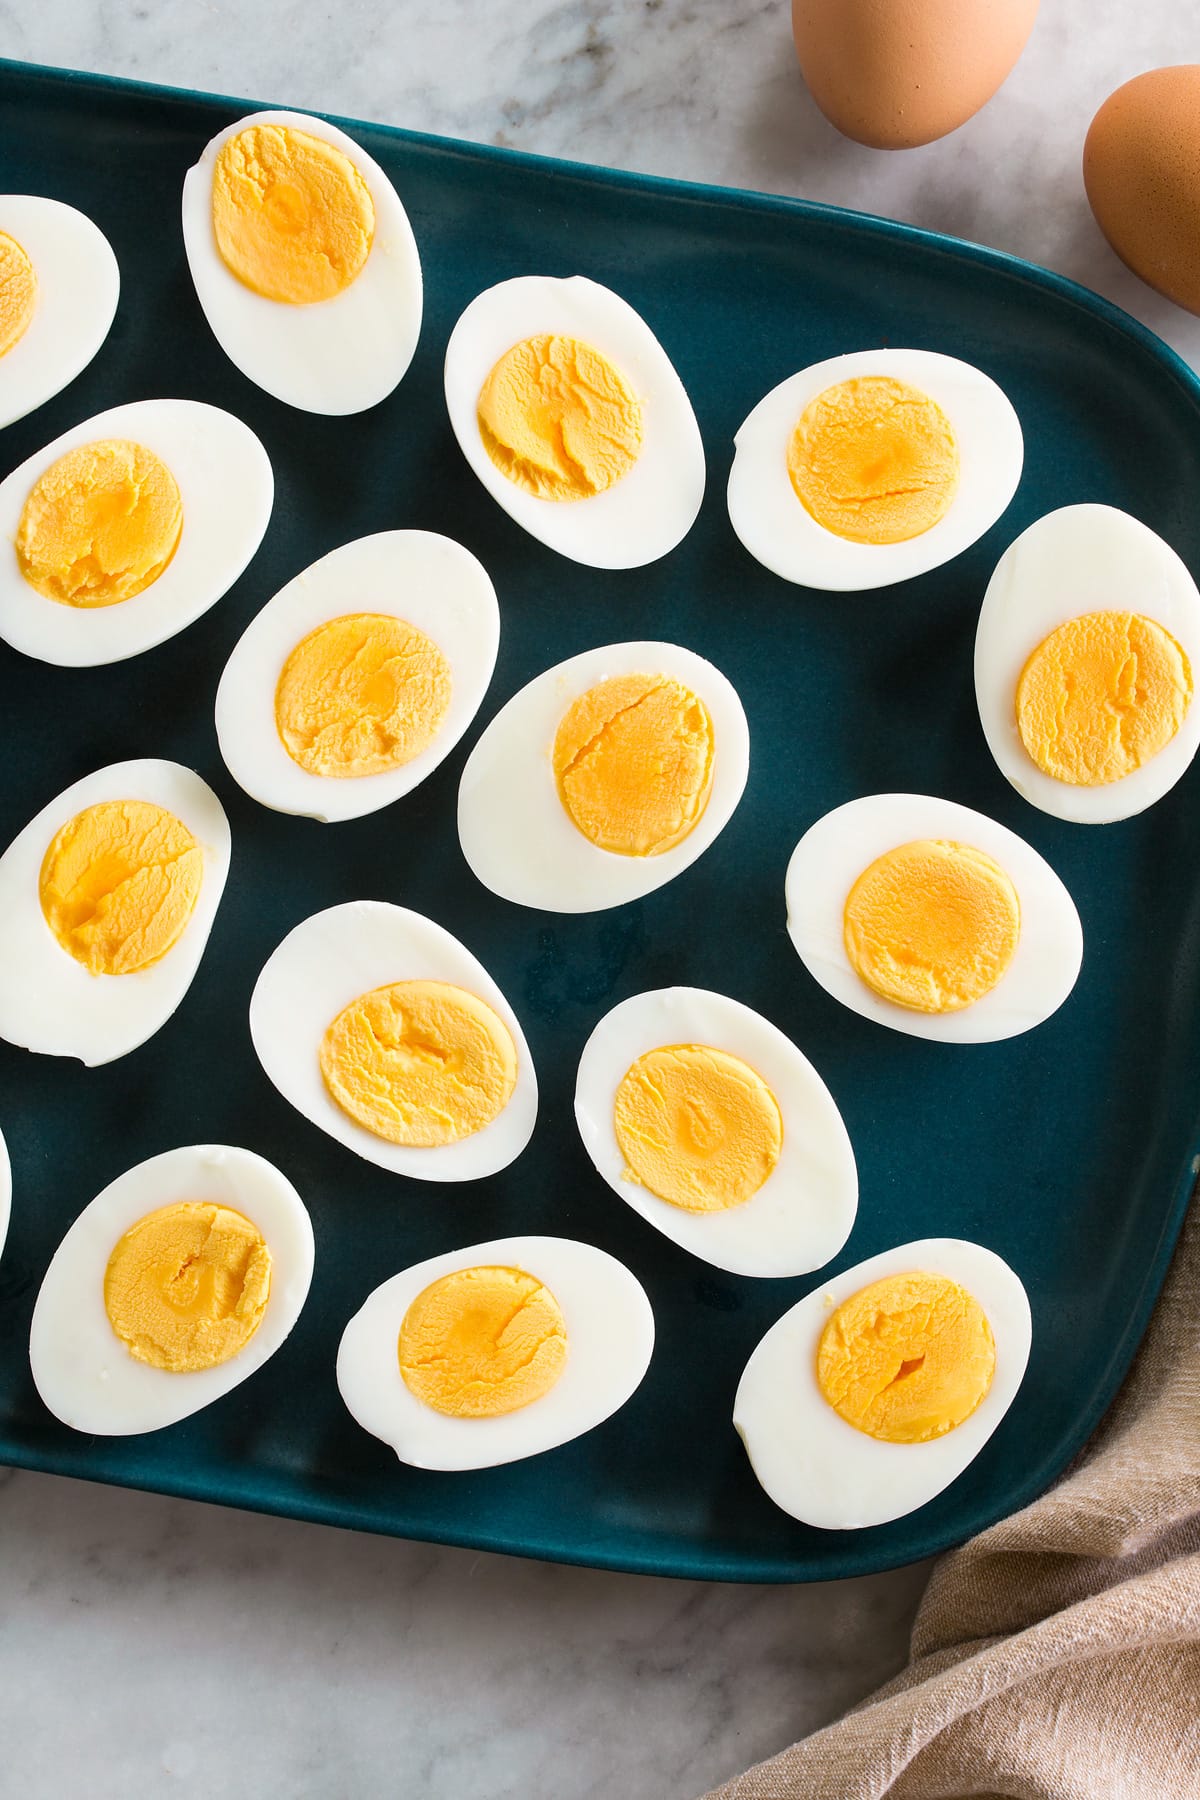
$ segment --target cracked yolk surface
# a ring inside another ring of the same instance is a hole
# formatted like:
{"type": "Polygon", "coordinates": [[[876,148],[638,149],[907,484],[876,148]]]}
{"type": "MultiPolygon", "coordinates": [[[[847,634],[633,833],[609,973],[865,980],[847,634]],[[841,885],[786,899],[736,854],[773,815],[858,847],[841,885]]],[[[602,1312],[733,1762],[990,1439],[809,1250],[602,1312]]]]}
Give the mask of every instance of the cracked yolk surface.
{"type": "Polygon", "coordinates": [[[479,1131],[497,1117],[511,1097],[517,1078],[517,1049],[506,1024],[488,1004],[463,988],[435,981],[403,981],[373,989],[347,1004],[328,1027],[320,1048],[320,1065],[327,1091],[344,1112],[370,1132],[393,1143],[417,1147],[446,1145],[479,1131]]]}
{"type": "Polygon", "coordinates": [[[616,1090],[613,1127],[631,1178],[665,1201],[694,1212],[720,1211],[743,1204],[763,1185],[778,1161],[783,1141],[782,1114],[772,1090],[749,1065],[727,1052],[706,1046],[676,1045],[653,1049],[635,1060],[616,1090]]]}
{"type": "Polygon", "coordinates": [[[976,1002],[999,982],[1014,955],[1020,936],[1020,905],[1017,891],[1005,871],[982,851],[953,841],[919,840],[893,848],[875,860],[856,880],[844,905],[844,942],[849,962],[863,981],[884,999],[930,1014],[958,1011],[976,1002]]]}
{"type": "Polygon", "coordinates": [[[271,301],[301,305],[327,300],[349,287],[359,275],[370,253],[375,229],[375,210],[369,186],[347,155],[333,143],[292,127],[272,123],[249,126],[224,144],[215,163],[212,192],[212,218],[217,247],[226,266],[246,286],[271,301]]]}
{"type": "Polygon", "coordinates": [[[21,244],[7,233],[0,230],[0,357],[6,355],[22,337],[32,321],[37,299],[37,276],[31,260],[21,244]]]}
{"type": "Polygon", "coordinates": [[[278,735],[291,758],[308,773],[331,778],[354,778],[380,773],[410,762],[431,744],[443,722],[451,699],[451,667],[437,645],[420,630],[392,616],[364,613],[333,619],[316,628],[295,646],[283,667],[276,690],[275,706],[278,735]]]}
{"type": "Polygon", "coordinates": [[[954,432],[944,412],[930,396],[892,377],[869,376],[850,379],[827,388],[808,404],[793,432],[787,451],[788,472],[797,498],[818,524],[845,540],[879,545],[903,542],[925,533],[945,515],[956,492],[959,476],[959,454],[954,432]]]}
{"type": "Polygon", "coordinates": [[[553,1294],[535,1277],[519,1269],[501,1266],[477,1266],[454,1271],[431,1284],[410,1305],[399,1332],[398,1353],[401,1376],[413,1395],[436,1411],[453,1417],[480,1418],[512,1413],[545,1396],[560,1378],[567,1362],[568,1342],[563,1312],[553,1294]]]}
{"type": "Polygon", "coordinates": [[[125,601],[143,592],[161,576],[178,548],[183,526],[182,498],[172,472],[152,450],[126,440],[102,440],[67,451],[43,473],[27,497],[18,526],[16,552],[23,577],[46,599],[82,608],[98,608],[125,601]]]}
{"type": "Polygon", "coordinates": [[[184,1202],[166,1206],[143,1217],[118,1241],[109,1258],[104,1279],[104,1305],[113,1330],[136,1360],[170,1372],[194,1372],[219,1366],[240,1353],[262,1322],[270,1295],[272,1260],[267,1244],[255,1225],[240,1213],[213,1203],[184,1202]]]}
{"type": "Polygon", "coordinates": [[[884,1277],[853,1294],[827,1319],[818,1344],[816,1374],[823,1397],[850,1425],[874,1438],[893,1443],[923,1443],[944,1435],[966,1421],[988,1393],[995,1370],[995,1347],[990,1323],[978,1302],[964,1287],[943,1276],[918,1271],[884,1277]]]}
{"type": "Polygon", "coordinates": [[[509,480],[537,498],[558,501],[586,499],[604,491],[627,474],[640,455],[643,440],[642,403],[620,372],[598,351],[573,337],[546,334],[525,339],[508,350],[493,367],[481,390],[477,405],[480,436],[491,460],[509,480]]]}
{"type": "Polygon", "coordinates": [[[1188,657],[1173,636],[1155,621],[1135,613],[1104,611],[1069,619],[1048,636],[1029,657],[1019,680],[1016,697],[1017,724],[1026,752],[1047,775],[1073,785],[1098,786],[1122,779],[1158,754],[1179,730],[1193,698],[1193,679],[1188,657]]]}
{"type": "Polygon", "coordinates": [[[76,815],[57,832],[46,853],[40,871],[39,894],[43,915],[61,947],[93,975],[124,975],[146,968],[167,954],[183,933],[198,899],[203,877],[203,852],[188,828],[172,813],[148,801],[123,800],[99,802],[76,815]]]}
{"type": "Polygon", "coordinates": [[[632,674],[613,677],[590,689],[573,702],[558,725],[551,758],[561,803],[576,826],[597,848],[628,856],[658,855],[680,843],[698,823],[707,805],[712,782],[714,739],[711,717],[699,697],[682,684],[661,675],[632,674]]]}

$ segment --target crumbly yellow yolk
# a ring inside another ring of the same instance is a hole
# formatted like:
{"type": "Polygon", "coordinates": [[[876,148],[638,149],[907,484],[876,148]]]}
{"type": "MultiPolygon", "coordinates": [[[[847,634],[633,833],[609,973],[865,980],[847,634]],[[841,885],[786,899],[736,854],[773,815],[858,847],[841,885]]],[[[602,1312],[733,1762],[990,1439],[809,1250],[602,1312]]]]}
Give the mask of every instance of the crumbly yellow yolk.
{"type": "Polygon", "coordinates": [[[670,849],[687,837],[703,815],[711,788],[714,751],[713,723],[703,702],[684,685],[661,675],[629,674],[606,679],[576,699],[558,724],[551,760],[562,804],[579,831],[601,849],[628,856],[657,855],[670,849]]]}
{"type": "Polygon", "coordinates": [[[959,1426],[976,1410],[991,1386],[995,1365],[995,1347],[990,1323],[975,1297],[949,1278],[922,1271],[884,1277],[855,1293],[830,1316],[822,1332],[817,1351],[817,1380],[824,1398],[848,1423],[872,1437],[894,1443],[923,1443],[941,1436],[959,1426]]]}
{"type": "Polygon", "coordinates": [[[959,452],[950,422],[932,397],[892,377],[868,376],[851,379],[828,388],[809,403],[794,430],[787,452],[788,470],[796,496],[819,525],[845,540],[880,545],[905,541],[925,533],[944,516],[954,496],[959,478],[959,452]]]}
{"type": "Polygon", "coordinates": [[[16,537],[16,555],[24,578],[45,598],[82,608],[98,608],[125,601],[143,592],[160,577],[176,552],[183,526],[182,500],[173,474],[154,452],[134,442],[103,439],[68,451],[44,472],[26,498],[16,537]]]}
{"type": "Polygon", "coordinates": [[[721,1211],[743,1204],[759,1190],[778,1162],[783,1140],[782,1118],[776,1097],[760,1076],[738,1057],[711,1047],[686,1044],[658,1047],[635,1060],[616,1090],[613,1126],[631,1178],[665,1201],[694,1212],[721,1211]]]}
{"type": "Polygon", "coordinates": [[[478,422],[482,440],[493,463],[514,483],[539,499],[570,501],[588,498],[606,490],[628,473],[640,454],[643,438],[641,402],[620,372],[596,349],[571,337],[549,334],[528,338],[509,349],[492,368],[478,399],[478,422]]]}
{"type": "Polygon", "coordinates": [[[113,1330],[136,1360],[175,1373],[194,1372],[218,1366],[240,1353],[260,1326],[270,1295],[272,1260],[267,1244],[254,1224],[238,1212],[214,1203],[180,1202],[143,1216],[118,1242],[110,1255],[104,1278],[104,1304],[113,1330]]]}
{"type": "Polygon", "coordinates": [[[997,985],[1013,957],[1020,935],[1020,904],[1016,889],[1004,870],[980,849],[948,841],[919,840],[893,848],[875,860],[854,882],[844,908],[844,943],[851,965],[867,985],[888,1001],[927,1013],[949,1013],[970,1006],[997,985]]]}
{"type": "Polygon", "coordinates": [[[366,613],[343,616],[319,626],[296,645],[285,662],[276,690],[275,707],[278,735],[292,759],[311,774],[334,778],[354,778],[380,773],[410,762],[431,744],[443,721],[451,700],[451,667],[436,643],[415,627],[392,616],[366,613]]]}
{"type": "Polygon", "coordinates": [[[77,814],[58,831],[44,856],[38,890],[44,917],[62,948],[94,975],[123,975],[148,967],[168,953],[185,929],[199,894],[203,877],[203,853],[190,831],[174,814],[147,801],[103,801],[77,814]]]}
{"type": "Polygon", "coordinates": [[[477,1266],[454,1271],[431,1284],[412,1302],[402,1322],[397,1346],[402,1379],[418,1399],[440,1413],[461,1418],[493,1417],[517,1411],[548,1394],[563,1373],[569,1352],[564,1316],[554,1295],[536,1278],[516,1267],[477,1266]]]}
{"type": "Polygon", "coordinates": [[[229,269],[243,284],[271,301],[301,305],[329,299],[349,287],[360,273],[372,248],[376,213],[369,188],[352,162],[339,148],[321,138],[285,125],[254,125],[228,140],[219,153],[213,175],[212,216],[218,251],[229,269]]]}
{"type": "Polygon", "coordinates": [[[7,233],[0,231],[0,358],[12,349],[25,333],[33,317],[37,296],[37,278],[32,262],[23,247],[7,233]]]}
{"type": "Polygon", "coordinates": [[[1124,778],[1159,753],[1180,728],[1192,699],[1193,679],[1188,657],[1173,637],[1158,623],[1135,613],[1107,611],[1071,618],[1049,635],[1031,654],[1019,679],[1016,697],[1017,724],[1027,753],[1046,774],[1073,785],[1102,785],[1124,778]]]}
{"type": "Polygon", "coordinates": [[[347,1004],[327,1029],[320,1048],[320,1064],[327,1090],[338,1105],[365,1129],[391,1142],[414,1147],[432,1147],[451,1143],[483,1129],[501,1112],[511,1097],[517,1078],[517,1050],[507,1025],[487,1003],[462,988],[439,981],[402,981],[371,990],[347,1004]]]}

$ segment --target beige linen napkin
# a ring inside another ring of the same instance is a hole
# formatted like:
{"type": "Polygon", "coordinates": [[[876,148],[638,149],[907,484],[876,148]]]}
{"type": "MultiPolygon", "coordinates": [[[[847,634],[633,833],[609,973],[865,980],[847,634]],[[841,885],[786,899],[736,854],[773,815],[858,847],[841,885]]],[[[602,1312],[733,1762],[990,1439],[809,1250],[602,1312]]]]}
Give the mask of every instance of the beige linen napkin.
{"type": "Polygon", "coordinates": [[[937,1562],[915,1622],[908,1669],[849,1715],[718,1789],[707,1800],[926,1800],[997,1800],[1200,1800],[1200,1201],[1194,1201],[1149,1333],[1110,1413],[1066,1478],[1033,1504],[937,1562]]]}

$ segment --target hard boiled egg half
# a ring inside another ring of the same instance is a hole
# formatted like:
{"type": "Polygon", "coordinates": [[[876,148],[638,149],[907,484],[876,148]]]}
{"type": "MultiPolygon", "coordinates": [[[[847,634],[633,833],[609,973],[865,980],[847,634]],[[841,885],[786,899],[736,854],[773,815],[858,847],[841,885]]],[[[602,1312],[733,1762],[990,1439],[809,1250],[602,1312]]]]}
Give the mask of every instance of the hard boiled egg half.
{"type": "Polygon", "coordinates": [[[12,1180],[11,1164],[5,1140],[0,1131],[0,1253],[3,1250],[11,1214],[12,1180]]]}
{"type": "Polygon", "coordinates": [[[604,286],[580,276],[561,279],[538,276],[507,280],[479,295],[463,312],[449,340],[445,362],[445,390],[450,422],[466,460],[489,494],[531,535],[573,561],[608,570],[640,566],[661,558],[687,534],[700,509],[705,479],[704,454],[696,417],[679,377],[651,329],[628,303],[604,286]]]}
{"type": "Polygon", "coordinates": [[[834,997],[863,1016],[914,1036],[960,1044],[996,1041],[1042,1024],[1064,1001],[1074,986],[1082,959],[1082,933],[1077,911],[1065,886],[1041,856],[1015,834],[979,812],[936,797],[886,793],[853,800],[824,816],[802,837],[789,862],[785,883],[789,937],[810,974],[834,997]]]}
{"type": "Polygon", "coordinates": [[[852,1229],[859,1187],[852,1148],[836,1104],[815,1069],[789,1039],[761,1015],[723,994],[692,988],[669,988],[636,995],[613,1008],[594,1029],[580,1059],[575,1096],[575,1117],[588,1155],[614,1192],[665,1235],[718,1268],[749,1276],[789,1276],[816,1269],[836,1256],[852,1229]]]}
{"type": "Polygon", "coordinates": [[[484,1468],[517,1460],[556,1447],[598,1426],[629,1399],[646,1373],[654,1342],[654,1320],[646,1293],[624,1264],[590,1244],[554,1237],[524,1236],[483,1243],[418,1263],[378,1286],[344,1330],[337,1358],[337,1382],[347,1409],[364,1429],[391,1446],[401,1462],[422,1468],[448,1471],[484,1468]]]}
{"type": "Polygon", "coordinates": [[[385,399],[406,372],[416,348],[422,317],[422,279],[418,252],[405,209],[384,170],[348,135],[315,115],[266,110],[240,119],[213,137],[184,181],[182,211],[184,246],[196,292],[210,327],[226,355],[252,382],[289,405],[322,415],[357,413],[385,399]]]}
{"type": "Polygon", "coordinates": [[[0,428],[35,410],[64,388],[92,360],[106,338],[116,310],[120,287],[118,264],[106,237],[87,215],[59,201],[40,196],[0,194],[0,428]]]}
{"type": "Polygon", "coordinates": [[[501,897],[523,905],[567,913],[602,910],[651,893],[687,868],[710,846],[731,817],[745,787],[749,764],[749,728],[737,693],[721,673],[702,658],[674,644],[637,642],[612,645],[583,653],[547,670],[512,697],[479,738],[464,769],[459,791],[458,826],[463,855],[481,882],[501,897]]]}
{"type": "Polygon", "coordinates": [[[1117,508],[1084,503],[1057,510],[1036,521],[1004,552],[985,594],[976,637],[975,681],[981,724],[997,766],[1019,793],[1047,814],[1082,823],[1108,823],[1140,812],[1162,797],[1188,768],[1200,743],[1200,707],[1194,703],[1195,672],[1200,666],[1200,593],[1180,557],[1147,526],[1117,508]]]}
{"type": "Polygon", "coordinates": [[[30,1361],[34,1382],[49,1411],[74,1430],[100,1436],[137,1434],[175,1423],[218,1399],[260,1368],[288,1337],[307,1298],[315,1250],[310,1218],[295,1188],[272,1163],[247,1150],[225,1145],[196,1145],[169,1150],[131,1168],[106,1187],[84,1210],[59,1245],[43,1280],[31,1322],[30,1361]]]}
{"type": "Polygon", "coordinates": [[[787,581],[818,589],[849,591],[890,585],[939,567],[974,543],[1004,512],[1017,488],[1023,463],[1023,440],[1016,412],[1000,388],[981,371],[957,359],[926,351],[891,349],[839,355],[790,376],[761,400],[738,431],[727,497],[730,521],[741,542],[759,562],[787,581]]]}
{"type": "Polygon", "coordinates": [[[961,1239],[930,1239],[901,1245],[854,1266],[800,1300],[769,1330],[748,1360],[736,1393],[733,1420],[761,1486],[780,1508],[804,1523],[831,1531],[885,1524],[927,1503],[960,1475],[988,1441],[1013,1402],[1027,1365],[1031,1341],[1030,1311],[1024,1288],[1010,1267],[992,1251],[961,1239]]]}
{"type": "Polygon", "coordinates": [[[273,475],[268,457],[257,437],[239,420],[217,408],[191,400],[163,399],[126,404],[84,421],[29,458],[0,483],[0,637],[28,656],[65,667],[92,666],[122,660],[150,649],[184,629],[221,598],[243,572],[262,540],[273,506],[273,475]]]}

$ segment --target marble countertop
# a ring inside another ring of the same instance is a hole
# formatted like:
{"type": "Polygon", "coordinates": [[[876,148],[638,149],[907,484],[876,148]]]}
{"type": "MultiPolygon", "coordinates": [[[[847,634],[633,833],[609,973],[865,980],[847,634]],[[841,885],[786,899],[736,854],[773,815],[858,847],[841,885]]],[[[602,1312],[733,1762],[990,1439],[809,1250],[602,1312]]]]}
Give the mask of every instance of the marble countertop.
{"type": "MultiPolygon", "coordinates": [[[[399,1543],[28,1474],[0,1471],[0,1786],[26,1795],[275,1797],[419,1795],[425,1800],[543,1795],[562,1800],[684,1800],[850,1706],[902,1664],[922,1568],[816,1588],[753,1589],[615,1576],[399,1543]]],[[[1084,203],[1079,165],[1085,127],[1106,93],[1138,70],[1191,57],[1195,42],[1173,0],[1099,13],[1091,0],[1048,0],[1021,64],[997,99],[950,140],[902,155],[875,154],[839,138],[809,102],[794,63],[785,5],[765,0],[718,8],[693,0],[534,0],[522,7],[455,0],[345,0],[335,9],[268,0],[256,8],[182,0],[80,7],[77,0],[8,0],[0,9],[9,56],[272,100],[610,165],[793,194],[865,209],[989,243],[1048,264],[1116,299],[1200,364],[1200,323],[1143,288],[1106,249],[1084,203]]]]}

